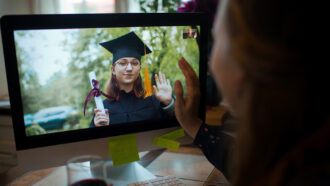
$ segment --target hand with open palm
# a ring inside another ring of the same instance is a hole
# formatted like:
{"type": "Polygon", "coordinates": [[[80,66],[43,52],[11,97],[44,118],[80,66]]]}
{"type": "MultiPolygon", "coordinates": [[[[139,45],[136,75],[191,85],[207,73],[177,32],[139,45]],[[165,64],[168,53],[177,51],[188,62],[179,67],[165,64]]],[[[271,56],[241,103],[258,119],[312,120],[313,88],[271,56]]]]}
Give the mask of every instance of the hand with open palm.
{"type": "Polygon", "coordinates": [[[155,76],[156,85],[157,86],[153,85],[153,90],[157,99],[162,103],[165,105],[169,105],[171,103],[172,99],[172,88],[170,84],[170,82],[163,73],[159,72],[158,76],[156,73],[155,76]]]}
{"type": "Polygon", "coordinates": [[[182,127],[191,137],[195,138],[196,135],[203,121],[199,118],[198,113],[200,101],[200,89],[199,80],[194,70],[188,62],[183,58],[181,58],[178,63],[181,70],[185,77],[186,87],[187,87],[186,92],[186,96],[184,96],[183,86],[179,80],[176,81],[174,86],[175,90],[176,97],[175,104],[175,114],[177,119],[182,127]]]}

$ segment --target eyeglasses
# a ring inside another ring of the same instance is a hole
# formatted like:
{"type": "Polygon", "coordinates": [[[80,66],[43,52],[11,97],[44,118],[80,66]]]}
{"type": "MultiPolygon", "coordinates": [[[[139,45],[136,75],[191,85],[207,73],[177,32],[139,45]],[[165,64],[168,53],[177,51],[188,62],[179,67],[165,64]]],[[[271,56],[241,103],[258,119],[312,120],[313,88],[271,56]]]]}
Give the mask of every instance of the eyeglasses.
{"type": "Polygon", "coordinates": [[[136,68],[140,66],[140,63],[137,61],[127,62],[129,61],[117,61],[119,62],[114,63],[118,65],[118,67],[122,68],[126,68],[130,62],[131,66],[131,67],[136,68]]]}

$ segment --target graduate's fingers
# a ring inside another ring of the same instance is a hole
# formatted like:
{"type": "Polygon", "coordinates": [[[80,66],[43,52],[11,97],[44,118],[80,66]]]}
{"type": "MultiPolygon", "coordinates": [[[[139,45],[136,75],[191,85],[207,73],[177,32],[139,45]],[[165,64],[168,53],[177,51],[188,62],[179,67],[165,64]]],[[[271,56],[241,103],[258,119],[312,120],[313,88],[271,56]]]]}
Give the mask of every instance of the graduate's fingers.
{"type": "Polygon", "coordinates": [[[160,74],[162,75],[163,83],[166,84],[167,80],[166,81],[166,77],[164,73],[160,74]]]}
{"type": "MultiPolygon", "coordinates": [[[[101,110],[99,109],[94,109],[94,114],[96,115],[100,113],[103,114],[101,110]]],[[[105,113],[108,114],[109,113],[107,108],[106,110],[105,108],[105,113]]]]}
{"type": "Polygon", "coordinates": [[[157,96],[158,92],[156,87],[157,86],[153,85],[153,91],[156,96],[157,96]]]}
{"type": "Polygon", "coordinates": [[[159,87],[160,81],[159,83],[159,78],[157,74],[155,74],[155,79],[157,87],[159,87]]]}
{"type": "Polygon", "coordinates": [[[108,117],[104,118],[106,117],[102,118],[99,118],[95,117],[94,120],[94,125],[97,127],[102,126],[109,125],[109,118],[108,117]]]}
{"type": "Polygon", "coordinates": [[[158,74],[160,84],[163,84],[164,83],[163,78],[161,71],[159,71],[159,76],[158,74]]]}
{"type": "Polygon", "coordinates": [[[101,118],[97,118],[95,119],[96,123],[106,122],[109,120],[105,117],[99,117],[101,118]]]}
{"type": "Polygon", "coordinates": [[[109,119],[109,116],[108,116],[104,114],[100,115],[95,116],[96,121],[97,120],[101,120],[102,118],[102,120],[109,119]]]}
{"type": "Polygon", "coordinates": [[[107,115],[105,114],[100,111],[98,111],[95,115],[95,117],[105,117],[107,115]]]}
{"type": "Polygon", "coordinates": [[[102,111],[99,109],[94,109],[94,111],[95,117],[104,116],[105,116],[104,112],[103,114],[102,111]]]}
{"type": "Polygon", "coordinates": [[[97,119],[98,123],[103,122],[108,122],[108,118],[104,117],[100,118],[97,119]]]}
{"type": "Polygon", "coordinates": [[[103,114],[101,115],[96,115],[95,118],[97,120],[101,119],[105,119],[109,117],[103,114]]]}
{"type": "Polygon", "coordinates": [[[99,111],[100,113],[100,110],[95,108],[94,111],[95,116],[99,111]]]}
{"type": "Polygon", "coordinates": [[[167,85],[170,85],[170,82],[168,78],[167,81],[167,85]]]}
{"type": "Polygon", "coordinates": [[[107,120],[99,120],[94,123],[96,125],[94,126],[100,127],[101,126],[105,126],[109,125],[109,121],[107,120]]]}

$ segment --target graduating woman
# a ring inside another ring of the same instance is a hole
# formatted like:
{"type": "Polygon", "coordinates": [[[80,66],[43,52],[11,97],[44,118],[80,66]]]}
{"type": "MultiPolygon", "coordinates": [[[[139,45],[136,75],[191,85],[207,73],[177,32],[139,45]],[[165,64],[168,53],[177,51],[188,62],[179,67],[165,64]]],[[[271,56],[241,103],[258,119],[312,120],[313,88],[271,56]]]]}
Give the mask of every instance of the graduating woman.
{"type": "Polygon", "coordinates": [[[94,110],[94,116],[89,127],[94,127],[130,122],[157,119],[165,119],[174,116],[174,98],[172,98],[172,88],[169,81],[163,73],[155,74],[156,86],[153,86],[154,94],[145,98],[145,91],[140,73],[141,69],[141,56],[152,52],[140,39],[134,32],[131,32],[116,39],[105,42],[99,44],[113,54],[113,59],[111,69],[111,78],[107,86],[107,93],[110,97],[103,101],[106,113],[105,115],[98,109],[94,110]]]}

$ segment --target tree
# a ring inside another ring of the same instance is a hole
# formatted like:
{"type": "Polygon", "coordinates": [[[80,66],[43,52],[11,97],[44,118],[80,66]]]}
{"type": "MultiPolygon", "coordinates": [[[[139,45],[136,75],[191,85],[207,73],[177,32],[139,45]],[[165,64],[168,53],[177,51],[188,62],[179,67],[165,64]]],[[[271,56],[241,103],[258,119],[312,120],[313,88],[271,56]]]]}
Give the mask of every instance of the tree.
{"type": "Polygon", "coordinates": [[[151,12],[154,13],[161,11],[169,12],[170,13],[177,12],[177,8],[180,6],[181,2],[181,0],[161,0],[163,1],[157,0],[137,0],[139,1],[140,9],[142,12],[147,13],[151,12]]]}
{"type": "MultiPolygon", "coordinates": [[[[40,99],[38,98],[40,94],[41,88],[36,72],[32,69],[30,64],[29,61],[29,57],[25,51],[20,47],[18,43],[14,43],[16,44],[17,56],[17,62],[19,67],[18,70],[19,76],[21,80],[20,83],[20,88],[23,104],[23,110],[24,114],[32,114],[38,111],[39,109],[39,103],[40,99]]],[[[20,36],[24,37],[27,36],[23,34],[20,36]]]]}

